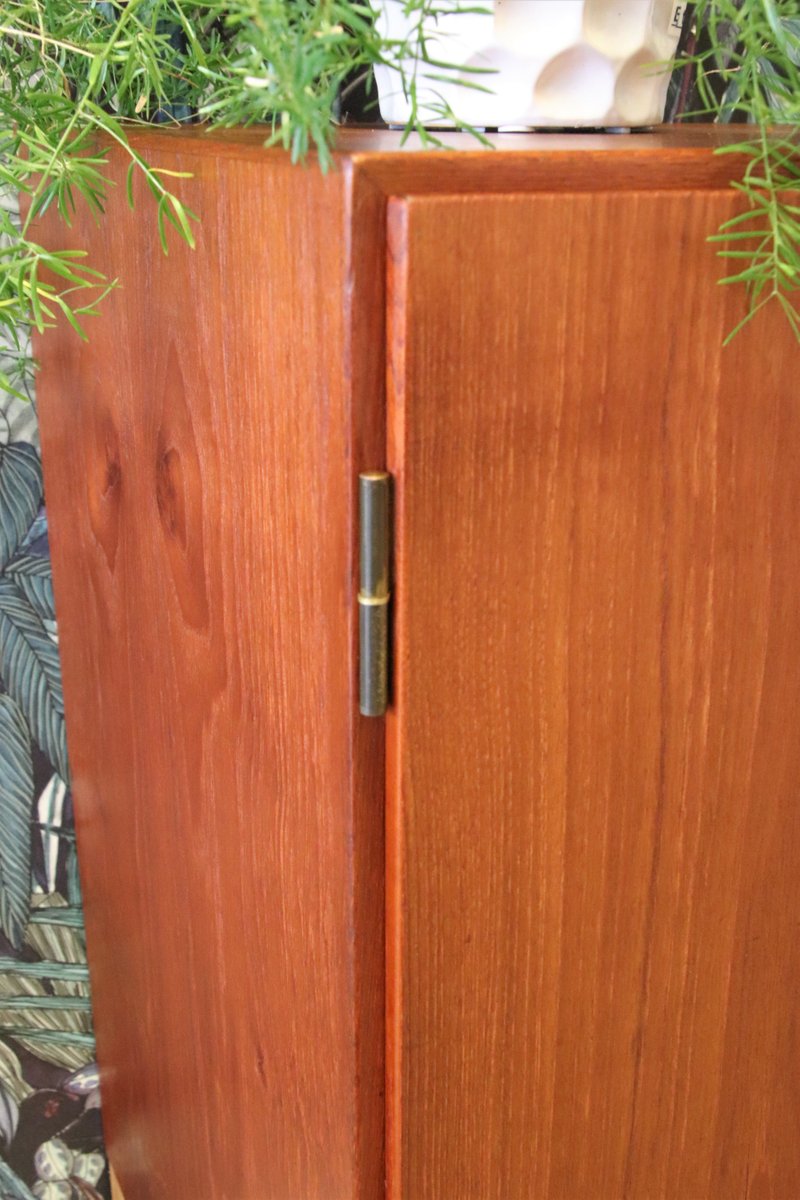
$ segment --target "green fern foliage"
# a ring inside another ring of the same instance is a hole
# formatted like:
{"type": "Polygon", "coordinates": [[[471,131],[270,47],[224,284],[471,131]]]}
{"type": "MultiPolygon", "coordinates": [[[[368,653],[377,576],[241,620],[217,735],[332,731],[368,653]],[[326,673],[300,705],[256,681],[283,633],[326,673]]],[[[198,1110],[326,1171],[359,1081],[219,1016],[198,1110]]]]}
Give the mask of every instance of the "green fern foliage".
{"type": "MultiPolygon", "coordinates": [[[[323,170],[329,165],[338,95],[349,79],[380,61],[401,66],[412,51],[424,60],[427,55],[424,18],[464,8],[463,0],[406,0],[407,8],[419,16],[410,36],[400,42],[381,38],[375,30],[373,5],[367,0],[205,0],[204,4],[175,0],[129,0],[105,3],[97,0],[0,0],[0,184],[22,193],[25,216],[20,225],[8,209],[0,206],[0,324],[11,342],[27,324],[43,330],[61,314],[85,337],[84,323],[113,284],[93,269],[79,250],[47,251],[32,237],[32,221],[53,205],[68,226],[79,203],[100,219],[108,197],[105,144],[117,143],[130,158],[131,178],[139,172],[154,202],[158,235],[166,252],[170,228],[192,245],[194,215],[177,193],[174,173],[150,167],[130,143],[129,130],[136,123],[200,118],[221,125],[264,123],[266,144],[281,143],[299,160],[316,148],[323,170]]],[[[8,371],[0,379],[7,390],[16,386],[8,371]]]]}
{"type": "Polygon", "coordinates": [[[771,301],[779,304],[800,339],[800,63],[800,13],[797,0],[700,0],[696,14],[698,26],[706,31],[707,47],[695,56],[698,89],[704,111],[724,122],[747,122],[741,142],[724,147],[719,152],[745,157],[744,175],[731,184],[743,197],[743,210],[724,224],[713,240],[719,243],[719,253],[732,267],[721,282],[744,284],[750,295],[749,311],[727,340],[771,301]]]}
{"type": "MultiPolygon", "coordinates": [[[[79,202],[99,218],[103,212],[109,186],[104,173],[105,155],[98,147],[98,133],[125,147],[134,168],[141,171],[156,202],[159,233],[165,242],[168,223],[191,242],[191,216],[161,173],[150,168],[130,146],[122,118],[143,119],[151,116],[184,86],[170,32],[189,7],[173,0],[131,0],[127,4],[75,3],[69,0],[5,0],[0,5],[0,183],[22,194],[26,215],[20,224],[7,206],[0,207],[0,324],[13,344],[21,324],[43,329],[61,313],[83,337],[83,318],[93,313],[111,284],[85,261],[84,253],[75,250],[47,251],[31,236],[31,223],[38,214],[54,204],[68,226],[79,202]]],[[[192,78],[195,92],[205,86],[195,68],[192,78]]],[[[8,375],[0,383],[14,387],[8,375]]]]}

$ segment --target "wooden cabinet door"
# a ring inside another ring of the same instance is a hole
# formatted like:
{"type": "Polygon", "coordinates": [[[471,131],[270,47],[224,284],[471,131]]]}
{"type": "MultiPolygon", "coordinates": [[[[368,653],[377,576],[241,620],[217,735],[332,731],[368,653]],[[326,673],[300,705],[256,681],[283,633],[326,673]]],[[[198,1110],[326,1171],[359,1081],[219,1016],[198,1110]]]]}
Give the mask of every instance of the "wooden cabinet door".
{"type": "Polygon", "coordinates": [[[389,1175],[392,1200],[786,1200],[800,1196],[800,737],[800,394],[797,387],[800,352],[776,309],[722,348],[723,335],[741,315],[741,296],[716,284],[720,266],[705,238],[731,209],[727,192],[656,192],[412,198],[390,204],[389,352],[390,462],[397,484],[395,704],[389,718],[389,1175]]]}

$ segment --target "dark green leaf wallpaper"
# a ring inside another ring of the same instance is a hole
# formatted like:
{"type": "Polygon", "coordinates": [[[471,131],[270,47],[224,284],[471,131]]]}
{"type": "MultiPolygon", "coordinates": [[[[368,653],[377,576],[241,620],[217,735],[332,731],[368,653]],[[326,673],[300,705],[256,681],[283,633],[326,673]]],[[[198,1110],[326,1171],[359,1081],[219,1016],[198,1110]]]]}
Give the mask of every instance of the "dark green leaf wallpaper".
{"type": "Polygon", "coordinates": [[[110,1193],[104,1148],[73,818],[52,580],[34,403],[6,395],[0,398],[0,1200],[108,1200],[110,1193]]]}

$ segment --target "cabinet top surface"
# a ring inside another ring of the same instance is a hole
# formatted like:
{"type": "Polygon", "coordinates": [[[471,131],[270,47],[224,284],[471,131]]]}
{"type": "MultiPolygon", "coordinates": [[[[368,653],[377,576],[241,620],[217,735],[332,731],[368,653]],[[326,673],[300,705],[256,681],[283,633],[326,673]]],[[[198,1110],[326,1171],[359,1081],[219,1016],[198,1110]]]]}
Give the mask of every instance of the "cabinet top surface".
{"type": "MultiPolygon", "coordinates": [[[[645,132],[617,133],[553,132],[493,134],[488,137],[488,147],[466,132],[438,131],[443,147],[424,148],[417,134],[404,140],[401,130],[342,128],[336,131],[334,156],[339,165],[365,174],[387,193],[426,193],[455,190],[516,191],[577,188],[581,190],[702,187],[723,187],[741,171],[731,156],[712,153],[719,148],[747,140],[748,128],[710,125],[664,126],[645,132]]],[[[196,126],[177,130],[143,128],[133,134],[137,147],[145,151],[169,147],[172,154],[218,158],[259,159],[272,169],[289,162],[283,149],[265,149],[266,127],[211,130],[196,126]]]]}

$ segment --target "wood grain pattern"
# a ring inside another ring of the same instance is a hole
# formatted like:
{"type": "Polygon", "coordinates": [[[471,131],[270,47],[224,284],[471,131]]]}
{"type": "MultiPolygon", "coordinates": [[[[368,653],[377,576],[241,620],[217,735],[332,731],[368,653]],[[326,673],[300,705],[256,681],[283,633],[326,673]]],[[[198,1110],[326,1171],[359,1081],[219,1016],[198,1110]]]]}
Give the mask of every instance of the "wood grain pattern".
{"type": "MultiPolygon", "coordinates": [[[[284,157],[212,156],[197,141],[164,139],[149,148],[155,165],[194,172],[189,203],[203,213],[196,253],[176,244],[163,259],[143,199],[135,216],[124,206],[124,163],[113,159],[120,192],[100,230],[79,221],[74,240],[90,246],[94,264],[123,279],[83,348],[66,329],[43,342],[39,401],[89,946],[109,1148],[128,1200],[375,1200],[383,1184],[383,730],[358,718],[355,691],[355,476],[384,452],[379,365],[367,371],[361,339],[381,336],[383,312],[353,324],[370,293],[350,294],[347,281],[363,276],[374,213],[365,208],[355,241],[348,176],[292,170],[284,157]]],[[[61,245],[62,231],[46,224],[42,236],[61,245]]]]}
{"type": "MultiPolygon", "coordinates": [[[[383,1193],[383,987],[388,991],[388,1181],[392,1200],[795,1200],[800,1193],[800,1088],[795,1084],[800,755],[790,729],[799,699],[796,519],[800,488],[800,411],[791,391],[798,349],[769,318],[722,352],[741,300],[713,285],[719,268],[704,238],[728,211],[733,160],[710,152],[737,132],[693,128],[636,136],[500,136],[493,154],[454,134],[451,151],[425,155],[392,133],[340,130],[336,171],[325,179],[261,148],[262,130],[137,132],[136,145],[156,164],[195,172],[183,194],[202,217],[198,250],[161,257],[151,230],[118,199],[100,229],[79,220],[74,238],[123,283],[82,348],[67,329],[41,342],[40,410],[99,1048],[110,1149],[128,1200],[374,1200],[383,1193]],[[383,729],[356,716],[355,481],[358,470],[385,464],[386,202],[393,195],[389,269],[390,464],[398,475],[397,707],[388,720],[388,978],[384,979],[383,729]]],[[[46,221],[41,238],[61,246],[63,231],[46,221]]]]}
{"type": "MultiPolygon", "coordinates": [[[[336,131],[334,162],[385,196],[412,194],[456,194],[557,191],[635,190],[644,188],[687,189],[721,188],[742,174],[745,161],[731,154],[714,155],[715,148],[742,141],[742,127],[713,125],[666,126],[654,132],[628,135],[563,133],[523,133],[491,135],[489,150],[468,134],[444,133],[445,149],[423,149],[417,136],[406,139],[397,131],[345,127],[336,131]]],[[[141,153],[193,153],[223,161],[227,160],[283,163],[284,151],[263,149],[264,131],[256,127],[214,131],[198,125],[174,130],[136,129],[130,135],[141,153]]]]}
{"type": "Polygon", "coordinates": [[[796,382],[800,352],[777,311],[722,350],[721,337],[739,316],[741,297],[714,284],[719,268],[705,235],[731,210],[728,193],[622,193],[414,198],[390,204],[389,463],[397,478],[396,704],[388,723],[389,1194],[395,1200],[785,1200],[800,1195],[800,1089],[797,1009],[800,980],[800,747],[792,729],[800,706],[800,418],[796,382]]]}

